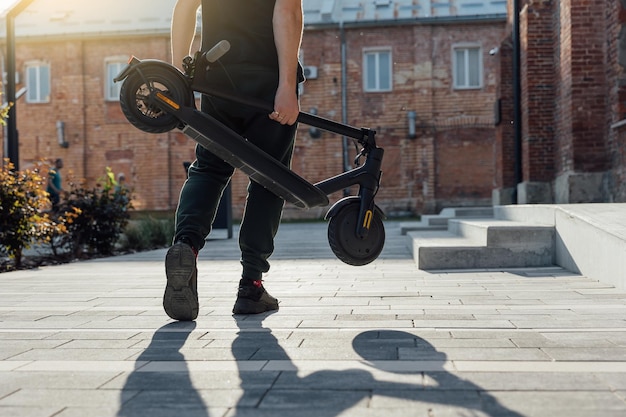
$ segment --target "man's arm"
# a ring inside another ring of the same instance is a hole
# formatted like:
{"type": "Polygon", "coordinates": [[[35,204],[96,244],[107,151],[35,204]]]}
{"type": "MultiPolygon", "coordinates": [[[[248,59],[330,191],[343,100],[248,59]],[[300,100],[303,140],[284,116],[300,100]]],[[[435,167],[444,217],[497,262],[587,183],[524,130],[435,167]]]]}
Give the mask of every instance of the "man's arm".
{"type": "Polygon", "coordinates": [[[171,34],[172,64],[181,69],[182,69],[182,62],[185,56],[191,55],[191,47],[195,36],[196,28],[196,17],[198,8],[201,6],[201,0],[177,0],[173,10],[171,30],[171,34]]]}
{"type": "Polygon", "coordinates": [[[293,125],[296,121],[299,113],[299,105],[296,93],[297,85],[297,76],[298,58],[303,29],[303,17],[302,0],[276,0],[273,15],[273,24],[275,43],[278,55],[279,69],[279,84],[276,94],[274,105],[274,111],[269,117],[283,124],[293,125]]]}

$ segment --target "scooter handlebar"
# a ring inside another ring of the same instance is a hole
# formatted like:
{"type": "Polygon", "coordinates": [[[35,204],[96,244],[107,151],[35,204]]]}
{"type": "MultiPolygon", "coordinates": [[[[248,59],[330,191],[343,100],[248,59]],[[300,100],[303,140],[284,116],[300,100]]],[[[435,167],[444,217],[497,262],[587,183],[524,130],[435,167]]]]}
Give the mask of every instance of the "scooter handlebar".
{"type": "Polygon", "coordinates": [[[223,40],[219,42],[208,51],[204,55],[205,59],[211,64],[219,59],[230,50],[230,44],[227,40],[223,40]]]}

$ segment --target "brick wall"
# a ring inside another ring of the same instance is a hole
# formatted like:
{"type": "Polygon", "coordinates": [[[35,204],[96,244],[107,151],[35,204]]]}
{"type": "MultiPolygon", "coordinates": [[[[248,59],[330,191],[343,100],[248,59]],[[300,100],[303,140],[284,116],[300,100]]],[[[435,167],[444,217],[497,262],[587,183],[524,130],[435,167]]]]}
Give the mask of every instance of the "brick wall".
{"type": "MultiPolygon", "coordinates": [[[[487,52],[502,39],[504,23],[403,25],[384,27],[347,28],[347,123],[376,129],[378,142],[385,150],[383,182],[376,201],[387,213],[432,212],[451,202],[462,205],[483,204],[490,198],[494,174],[493,154],[494,150],[493,104],[495,95],[497,63],[487,52]],[[484,66],[484,87],[477,90],[453,90],[451,78],[451,49],[454,44],[471,41],[482,46],[484,66]],[[367,47],[390,47],[393,55],[394,85],[391,93],[364,93],[362,86],[362,52],[367,47]],[[417,138],[408,138],[407,111],[417,112],[417,138]]],[[[92,184],[103,175],[106,166],[126,174],[128,185],[134,188],[136,209],[170,210],[175,208],[180,188],[185,178],[182,162],[194,160],[194,143],[178,132],[154,135],[137,130],[126,121],[117,102],[103,101],[105,58],[120,55],[167,60],[169,56],[169,40],[166,35],[149,37],[45,40],[18,41],[17,68],[21,71],[28,60],[48,60],[52,71],[52,100],[45,104],[18,103],[18,126],[20,133],[20,154],[23,166],[40,159],[65,158],[65,178],[72,171],[77,178],[85,178],[92,184]],[[68,149],[57,145],[56,120],[65,121],[68,149]]],[[[321,30],[306,30],[303,45],[304,65],[318,66],[318,77],[305,82],[301,99],[303,111],[314,108],[321,117],[342,121],[341,52],[338,28],[321,30]]],[[[342,172],[342,137],[325,131],[319,137],[311,134],[308,126],[300,125],[293,162],[293,170],[313,183],[342,172]]],[[[238,172],[232,180],[234,217],[240,217],[244,207],[247,178],[238,172]]],[[[303,211],[287,205],[285,218],[322,217],[327,208],[303,211]]],[[[344,195],[339,192],[329,197],[333,203],[344,195]]],[[[357,152],[350,143],[349,163],[357,152]]]]}
{"type": "Polygon", "coordinates": [[[107,102],[103,101],[104,87],[104,58],[123,55],[167,59],[170,41],[165,37],[117,39],[100,39],[76,41],[24,43],[19,45],[17,68],[23,68],[23,63],[32,60],[44,60],[50,63],[52,83],[52,95],[50,103],[38,104],[18,103],[18,126],[20,134],[20,156],[25,164],[41,159],[52,160],[60,156],[65,160],[64,178],[69,179],[72,173],[76,179],[84,178],[92,185],[103,175],[108,165],[115,173],[124,172],[129,186],[134,188],[136,197],[133,203],[137,209],[163,210],[172,208],[177,200],[177,190],[184,180],[183,161],[193,159],[193,143],[182,135],[174,132],[156,135],[145,133],[130,126],[122,113],[118,102],[107,102]],[[68,148],[61,148],[57,142],[56,120],[64,121],[68,148]]]}
{"type": "MultiPolygon", "coordinates": [[[[520,16],[523,152],[523,181],[543,183],[552,188],[554,200],[561,201],[572,193],[577,196],[569,202],[583,202],[585,194],[592,201],[626,201],[624,145],[625,135],[623,121],[626,117],[626,32],[623,25],[626,20],[625,1],[607,2],[600,0],[526,0],[521,2],[520,16]],[[597,184],[598,178],[602,178],[602,190],[583,189],[597,184]],[[570,182],[569,177],[578,177],[570,182]]],[[[496,183],[499,188],[506,188],[509,181],[507,164],[513,162],[507,147],[509,135],[513,133],[507,124],[507,117],[512,116],[513,97],[508,77],[512,76],[512,64],[506,47],[511,39],[505,36],[500,52],[501,67],[498,93],[502,100],[503,124],[497,129],[496,164],[496,183]]],[[[513,0],[509,0],[509,23],[513,18],[513,0]]]]}
{"type": "MultiPolygon", "coordinates": [[[[488,51],[499,43],[503,33],[504,23],[457,25],[422,25],[357,28],[346,28],[348,85],[348,123],[357,126],[366,126],[376,130],[379,143],[385,150],[383,185],[377,198],[378,203],[387,211],[433,212],[449,204],[472,205],[490,203],[494,172],[493,156],[495,136],[493,109],[496,85],[498,61],[489,56],[488,51]],[[475,41],[482,47],[484,68],[484,88],[477,90],[455,90],[452,85],[452,45],[475,41]],[[362,88],[362,49],[372,47],[391,47],[394,63],[394,87],[391,93],[365,93],[362,88]],[[417,136],[414,140],[407,137],[407,111],[415,111],[417,115],[417,136]],[[442,166],[474,167],[477,160],[483,167],[469,175],[459,175],[459,171],[442,169],[442,166]],[[459,152],[454,142],[465,143],[467,152],[459,152]]],[[[303,48],[304,64],[319,67],[319,78],[306,82],[302,99],[303,110],[316,106],[321,116],[341,120],[341,74],[340,31],[320,30],[307,30],[304,37],[303,48]]],[[[326,133],[317,141],[327,138],[326,133]]],[[[302,142],[303,134],[297,139],[302,142]]]]}
{"type": "Polygon", "coordinates": [[[605,115],[607,111],[607,83],[605,71],[605,31],[597,29],[605,27],[604,2],[598,0],[581,2],[573,0],[565,0],[557,3],[561,5],[555,9],[556,32],[555,36],[559,70],[557,74],[559,85],[557,99],[557,173],[572,172],[597,172],[606,170],[610,167],[606,140],[607,130],[605,115]]]}

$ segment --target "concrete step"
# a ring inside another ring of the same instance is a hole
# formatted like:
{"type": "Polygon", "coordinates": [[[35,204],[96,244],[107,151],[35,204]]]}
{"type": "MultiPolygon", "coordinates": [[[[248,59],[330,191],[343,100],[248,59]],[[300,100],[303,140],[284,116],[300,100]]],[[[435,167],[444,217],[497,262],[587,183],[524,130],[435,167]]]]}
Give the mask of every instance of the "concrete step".
{"type": "Polygon", "coordinates": [[[553,224],[558,234],[555,246],[556,264],[568,270],[614,286],[620,289],[626,289],[626,203],[596,203],[591,204],[539,205],[498,206],[495,211],[496,218],[520,221],[530,224],[553,224]]]}
{"type": "Polygon", "coordinates": [[[449,220],[456,218],[493,218],[494,214],[493,207],[460,207],[456,208],[446,208],[436,215],[423,215],[419,221],[401,223],[400,228],[402,235],[406,235],[408,232],[415,231],[442,230],[447,230],[449,220]]]}
{"type": "Polygon", "coordinates": [[[440,212],[440,216],[443,216],[451,218],[492,218],[494,215],[494,207],[457,207],[455,208],[445,208],[440,212]]]}
{"type": "Polygon", "coordinates": [[[433,232],[409,232],[410,245],[412,246],[415,261],[420,269],[461,269],[539,267],[551,266],[555,264],[555,231],[552,225],[527,225],[522,222],[494,220],[469,220],[451,219],[447,231],[433,232]]]}

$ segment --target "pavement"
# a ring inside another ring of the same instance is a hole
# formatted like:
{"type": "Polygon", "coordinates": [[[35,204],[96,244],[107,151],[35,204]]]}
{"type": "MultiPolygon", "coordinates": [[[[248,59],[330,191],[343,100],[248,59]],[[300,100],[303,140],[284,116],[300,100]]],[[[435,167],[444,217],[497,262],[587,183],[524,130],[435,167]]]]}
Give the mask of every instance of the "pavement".
{"type": "Polygon", "coordinates": [[[236,239],[211,239],[199,255],[200,316],[195,323],[172,322],[162,311],[161,302],[164,285],[163,250],[0,274],[0,417],[89,417],[157,417],[338,416],[501,417],[626,417],[626,292],[557,267],[503,270],[419,271],[397,222],[386,222],[387,242],[381,257],[370,265],[355,268],[337,261],[328,247],[325,223],[288,223],[281,225],[265,287],[281,301],[279,312],[254,316],[231,315],[240,270],[236,239]]]}

